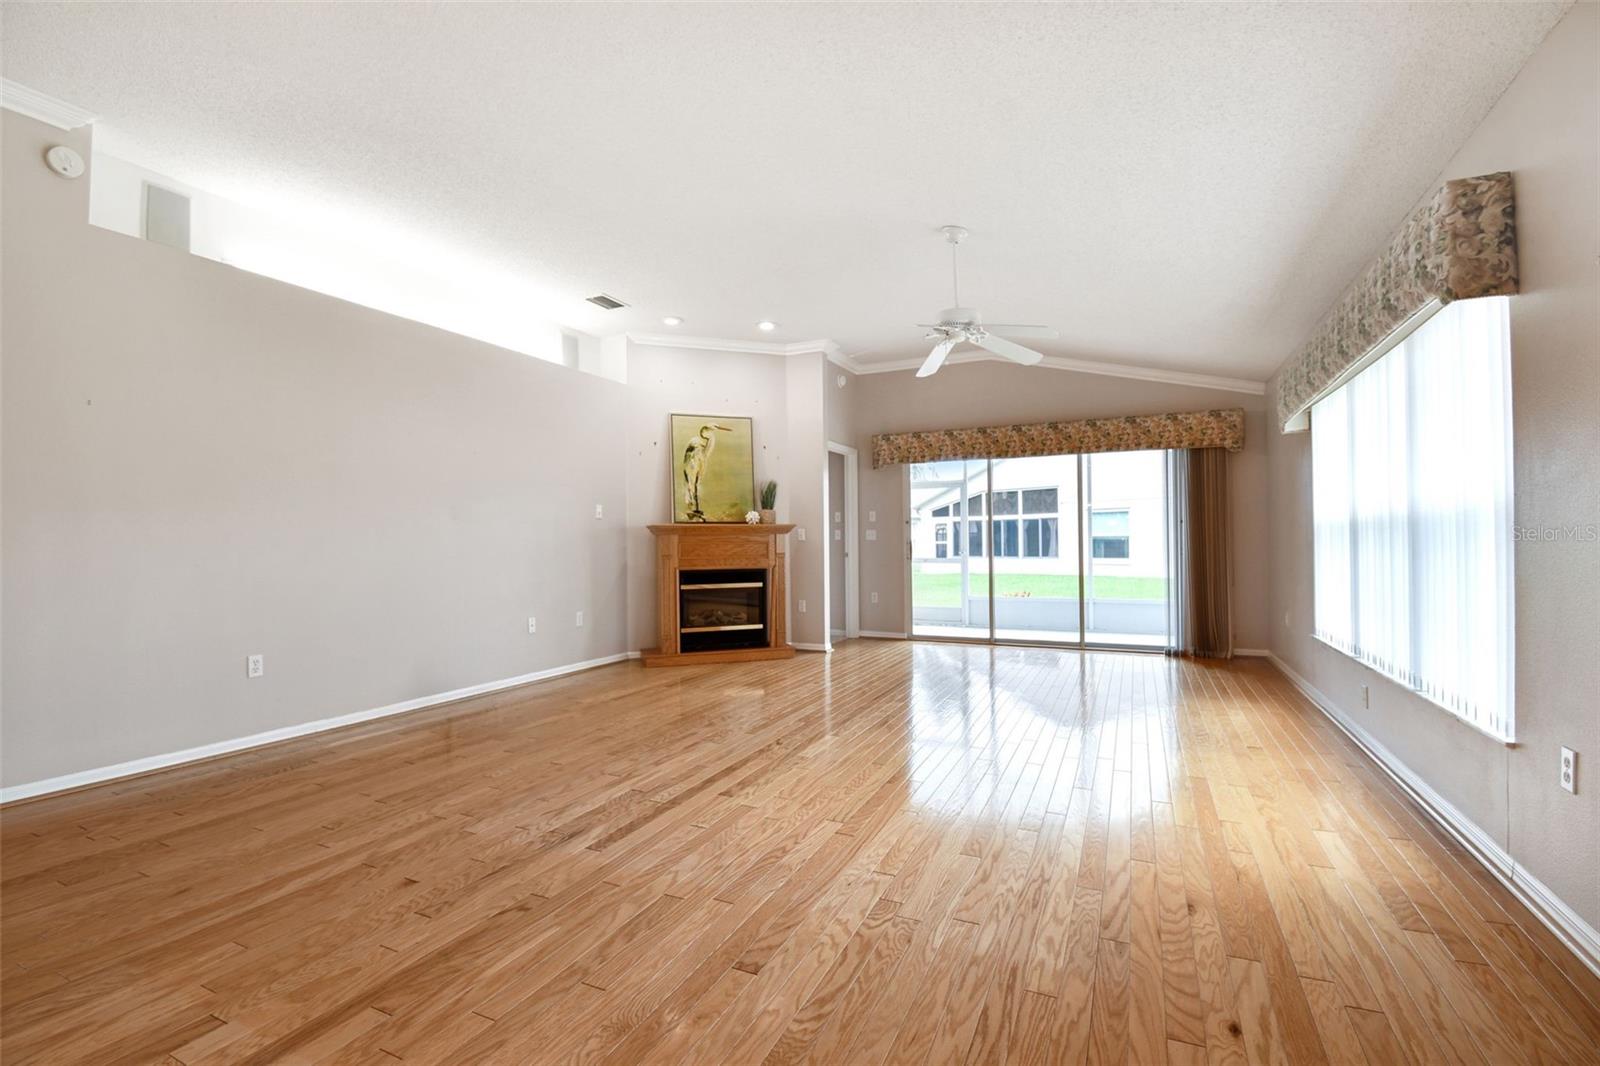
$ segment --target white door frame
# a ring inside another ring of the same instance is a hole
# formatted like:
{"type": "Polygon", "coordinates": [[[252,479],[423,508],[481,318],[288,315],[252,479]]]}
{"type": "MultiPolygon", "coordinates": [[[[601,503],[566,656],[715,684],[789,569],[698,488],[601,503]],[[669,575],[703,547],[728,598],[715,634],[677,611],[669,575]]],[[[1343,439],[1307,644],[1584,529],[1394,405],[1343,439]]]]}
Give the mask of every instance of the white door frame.
{"type": "MultiPolygon", "coordinates": [[[[829,440],[827,452],[842,455],[844,472],[843,499],[844,528],[843,545],[845,569],[845,639],[851,639],[860,636],[859,557],[859,455],[856,448],[829,440]]],[[[831,575],[831,554],[835,547],[831,532],[835,500],[828,498],[827,528],[831,534],[825,538],[824,575],[831,575]]],[[[831,576],[825,582],[824,603],[828,622],[825,628],[827,646],[832,648],[831,576]]]]}

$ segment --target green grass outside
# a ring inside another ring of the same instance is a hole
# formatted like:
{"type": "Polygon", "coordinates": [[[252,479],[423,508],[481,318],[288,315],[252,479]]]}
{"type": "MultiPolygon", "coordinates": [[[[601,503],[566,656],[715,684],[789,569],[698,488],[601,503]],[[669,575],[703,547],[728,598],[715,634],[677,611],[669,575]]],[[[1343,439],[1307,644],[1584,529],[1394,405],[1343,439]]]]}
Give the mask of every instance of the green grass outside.
{"type": "MultiPolygon", "coordinates": [[[[1026,595],[1036,598],[1077,598],[1079,583],[1078,575],[998,573],[995,577],[996,592],[999,597],[1026,595]]],[[[1092,591],[1096,596],[1110,599],[1165,600],[1167,596],[1167,578],[1158,577],[1122,576],[1096,576],[1092,582],[1092,591]]],[[[960,573],[923,573],[919,570],[913,577],[913,605],[929,607],[958,607],[960,603],[960,573]]],[[[987,590],[987,580],[981,572],[971,575],[972,595],[983,596],[987,590]]]]}

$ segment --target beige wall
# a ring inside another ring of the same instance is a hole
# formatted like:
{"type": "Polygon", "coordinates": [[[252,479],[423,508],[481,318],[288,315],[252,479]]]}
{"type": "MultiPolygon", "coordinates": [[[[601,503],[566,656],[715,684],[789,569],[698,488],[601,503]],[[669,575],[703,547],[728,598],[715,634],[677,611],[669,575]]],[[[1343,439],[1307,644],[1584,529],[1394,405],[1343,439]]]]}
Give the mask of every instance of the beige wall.
{"type": "Polygon", "coordinates": [[[624,386],[87,225],[88,179],[60,180],[40,160],[48,144],[68,142],[89,158],[88,130],[63,133],[7,111],[3,119],[3,672],[3,784],[11,786],[350,713],[625,651],[625,452],[617,424],[624,386]],[[247,681],[245,656],[265,654],[266,676],[247,681]],[[539,617],[539,635],[527,634],[527,616],[539,617]]]}
{"type": "Polygon", "coordinates": [[[837,425],[862,452],[860,516],[863,530],[876,529],[877,540],[861,542],[861,626],[866,631],[902,633],[906,630],[904,467],[871,468],[870,437],[877,433],[1080,418],[1241,407],[1246,410],[1246,447],[1231,459],[1235,555],[1234,599],[1236,643],[1243,648],[1264,648],[1269,634],[1266,556],[1267,516],[1265,456],[1267,423],[1263,396],[1051,369],[1025,368],[998,362],[973,362],[948,365],[932,378],[918,380],[912,371],[849,376],[845,398],[835,401],[837,425]]]}
{"type": "MultiPolygon", "coordinates": [[[[1272,529],[1272,646],[1276,653],[1475,823],[1592,925],[1600,921],[1600,543],[1573,539],[1523,542],[1516,546],[1516,747],[1505,747],[1312,638],[1310,434],[1271,434],[1268,449],[1272,529]],[[1558,749],[1562,744],[1580,751],[1580,793],[1571,796],[1557,786],[1558,749]],[[1370,685],[1371,708],[1361,706],[1361,684],[1370,685]]],[[[1507,169],[1515,176],[1521,293],[1511,299],[1515,522],[1519,527],[1594,529],[1600,518],[1600,303],[1597,297],[1597,254],[1600,250],[1597,42],[1600,38],[1600,8],[1580,3],[1563,19],[1442,174],[1439,180],[1507,169]]]]}

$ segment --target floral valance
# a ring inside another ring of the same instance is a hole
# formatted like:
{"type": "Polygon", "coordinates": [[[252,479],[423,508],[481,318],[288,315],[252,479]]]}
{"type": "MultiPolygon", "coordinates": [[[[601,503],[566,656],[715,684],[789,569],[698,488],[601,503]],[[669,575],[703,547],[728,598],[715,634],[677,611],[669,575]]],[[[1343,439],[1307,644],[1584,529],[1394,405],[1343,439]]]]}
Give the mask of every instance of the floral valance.
{"type": "Polygon", "coordinates": [[[1434,301],[1445,303],[1459,299],[1516,293],[1518,286],[1512,174],[1502,172],[1449,181],[1425,204],[1412,213],[1380,257],[1347,290],[1319,324],[1313,338],[1286,364],[1279,378],[1277,413],[1285,428],[1335,382],[1388,339],[1408,319],[1434,301]]]}
{"type": "Polygon", "coordinates": [[[872,437],[873,466],[961,459],[1008,458],[1047,455],[1164,449],[1221,448],[1238,452],[1244,443],[1244,409],[1227,409],[1198,412],[1131,416],[992,427],[883,434],[872,437]]]}

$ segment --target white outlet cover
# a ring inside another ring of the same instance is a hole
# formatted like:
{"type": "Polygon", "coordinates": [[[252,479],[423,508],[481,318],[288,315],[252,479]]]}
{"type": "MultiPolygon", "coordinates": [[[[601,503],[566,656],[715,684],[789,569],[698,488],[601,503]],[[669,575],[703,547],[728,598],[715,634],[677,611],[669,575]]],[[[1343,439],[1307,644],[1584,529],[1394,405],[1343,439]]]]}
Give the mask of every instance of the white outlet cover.
{"type": "Polygon", "coordinates": [[[575,623],[576,627],[582,627],[584,624],[584,612],[580,610],[576,612],[576,621],[575,623]]]}
{"type": "Polygon", "coordinates": [[[806,541],[806,532],[804,527],[797,527],[795,531],[798,540],[802,542],[806,541]]]}
{"type": "Polygon", "coordinates": [[[527,630],[529,634],[534,634],[537,632],[535,616],[529,616],[527,620],[527,630]]]}
{"type": "Polygon", "coordinates": [[[842,541],[842,531],[835,529],[834,532],[834,541],[842,541]]]}
{"type": "Polygon", "coordinates": [[[877,537],[877,531],[872,529],[865,530],[865,539],[868,541],[876,541],[877,537]]]}
{"type": "Polygon", "coordinates": [[[1577,754],[1573,749],[1562,747],[1559,777],[1559,783],[1562,788],[1570,793],[1576,794],[1576,774],[1577,754]]]}
{"type": "Polygon", "coordinates": [[[807,604],[805,599],[801,599],[797,601],[797,609],[799,613],[806,613],[807,609],[807,604]]]}
{"type": "Polygon", "coordinates": [[[879,601],[879,593],[875,591],[870,593],[870,602],[873,604],[877,604],[879,601]]]}
{"type": "Polygon", "coordinates": [[[255,654],[247,656],[247,678],[258,678],[264,675],[264,656],[260,654],[255,654]]]}
{"type": "Polygon", "coordinates": [[[876,522],[876,510],[868,510],[868,521],[874,523],[876,522]]]}
{"type": "Polygon", "coordinates": [[[603,504],[596,503],[594,509],[594,518],[597,520],[603,519],[603,504]]]}

